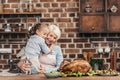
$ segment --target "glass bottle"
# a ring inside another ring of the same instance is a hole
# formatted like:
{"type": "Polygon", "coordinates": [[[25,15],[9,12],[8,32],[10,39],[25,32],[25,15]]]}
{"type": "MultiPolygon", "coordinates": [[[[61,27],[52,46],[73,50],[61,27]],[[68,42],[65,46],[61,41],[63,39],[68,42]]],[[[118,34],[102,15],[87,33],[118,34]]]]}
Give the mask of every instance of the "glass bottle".
{"type": "Polygon", "coordinates": [[[19,32],[22,31],[22,24],[18,24],[18,30],[19,32]]]}
{"type": "Polygon", "coordinates": [[[92,12],[92,6],[89,4],[87,4],[85,8],[85,12],[90,13],[88,12],[92,12]]]}
{"type": "Polygon", "coordinates": [[[99,70],[99,65],[100,64],[96,63],[94,65],[94,71],[95,71],[99,70]]]}
{"type": "Polygon", "coordinates": [[[9,66],[9,70],[12,71],[13,69],[13,60],[11,59],[10,58],[8,62],[9,66]]]}
{"type": "Polygon", "coordinates": [[[5,28],[5,32],[11,32],[11,28],[10,24],[6,24],[5,28]]]}
{"type": "Polygon", "coordinates": [[[22,13],[23,13],[23,4],[22,0],[20,0],[19,3],[19,12],[22,13]]]}
{"type": "Polygon", "coordinates": [[[32,0],[30,0],[28,3],[28,10],[29,12],[33,12],[34,11],[33,6],[32,0]]]}

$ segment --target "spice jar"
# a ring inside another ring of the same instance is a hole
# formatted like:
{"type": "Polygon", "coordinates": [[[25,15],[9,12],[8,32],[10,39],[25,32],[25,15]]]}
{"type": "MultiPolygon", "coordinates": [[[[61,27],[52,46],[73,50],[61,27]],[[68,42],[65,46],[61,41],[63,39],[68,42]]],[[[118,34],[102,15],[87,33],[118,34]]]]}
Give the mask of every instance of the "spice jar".
{"type": "Polygon", "coordinates": [[[10,24],[6,24],[5,28],[5,32],[11,32],[11,28],[10,24]]]}
{"type": "Polygon", "coordinates": [[[33,12],[34,11],[32,1],[30,0],[28,3],[28,10],[29,12],[33,12]]]}
{"type": "Polygon", "coordinates": [[[92,12],[92,8],[91,5],[87,4],[85,8],[85,12],[88,12],[86,13],[92,12]]]}
{"type": "Polygon", "coordinates": [[[14,60],[10,59],[8,61],[9,66],[9,70],[12,71],[13,69],[13,61],[14,60]]]}
{"type": "Polygon", "coordinates": [[[17,10],[21,13],[23,13],[23,2],[20,0],[19,6],[19,10],[17,10]]]}
{"type": "Polygon", "coordinates": [[[18,30],[19,32],[22,31],[22,24],[18,24],[18,30]]]}

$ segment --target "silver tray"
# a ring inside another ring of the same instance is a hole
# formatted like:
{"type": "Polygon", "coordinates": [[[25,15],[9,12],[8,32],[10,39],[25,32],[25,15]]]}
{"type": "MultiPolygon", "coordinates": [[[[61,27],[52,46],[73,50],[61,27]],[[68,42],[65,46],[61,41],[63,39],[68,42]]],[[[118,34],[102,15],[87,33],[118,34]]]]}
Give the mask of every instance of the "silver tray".
{"type": "Polygon", "coordinates": [[[118,76],[120,74],[98,74],[96,75],[103,76],[118,76]]]}

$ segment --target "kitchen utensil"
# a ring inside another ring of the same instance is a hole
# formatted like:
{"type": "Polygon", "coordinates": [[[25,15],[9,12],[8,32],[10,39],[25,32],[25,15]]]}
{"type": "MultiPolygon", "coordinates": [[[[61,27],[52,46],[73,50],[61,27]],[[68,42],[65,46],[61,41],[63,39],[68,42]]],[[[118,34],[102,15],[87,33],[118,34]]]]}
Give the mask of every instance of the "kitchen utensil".
{"type": "Polygon", "coordinates": [[[84,52],[82,53],[85,60],[88,61],[87,55],[89,54],[86,52],[84,52]]]}
{"type": "Polygon", "coordinates": [[[87,56],[88,63],[89,61],[90,63],[92,56],[93,58],[94,54],[93,52],[89,52],[87,56]]]}

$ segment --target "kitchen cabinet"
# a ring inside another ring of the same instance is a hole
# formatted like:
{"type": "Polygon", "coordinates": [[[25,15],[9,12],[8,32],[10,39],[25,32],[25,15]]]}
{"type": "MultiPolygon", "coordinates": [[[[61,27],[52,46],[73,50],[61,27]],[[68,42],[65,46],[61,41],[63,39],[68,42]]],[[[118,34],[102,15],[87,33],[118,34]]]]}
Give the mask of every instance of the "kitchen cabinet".
{"type": "Polygon", "coordinates": [[[120,22],[119,23],[120,19],[120,4],[119,6],[120,0],[80,0],[80,22],[79,20],[80,26],[80,32],[83,33],[109,33],[120,32],[120,26],[119,28],[120,22]]]}
{"type": "Polygon", "coordinates": [[[107,14],[108,18],[107,20],[108,26],[107,24],[109,32],[120,32],[120,0],[108,0],[107,5],[108,9],[112,8],[114,5],[117,7],[117,11],[115,13],[110,11],[106,12],[109,14],[107,14]]]}

